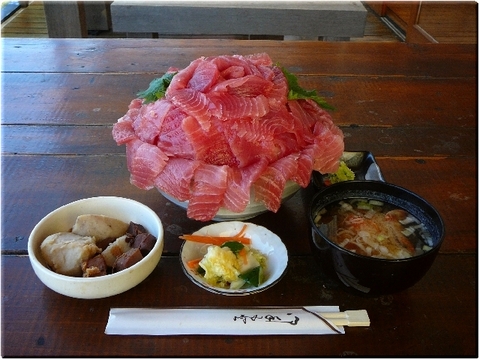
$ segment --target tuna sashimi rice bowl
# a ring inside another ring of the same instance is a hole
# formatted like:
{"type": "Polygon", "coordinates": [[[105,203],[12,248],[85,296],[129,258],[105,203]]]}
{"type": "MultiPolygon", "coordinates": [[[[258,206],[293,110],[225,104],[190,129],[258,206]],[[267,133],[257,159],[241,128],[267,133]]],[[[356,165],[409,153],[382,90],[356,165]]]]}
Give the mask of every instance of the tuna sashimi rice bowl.
{"type": "Polygon", "coordinates": [[[187,217],[201,221],[213,220],[221,208],[240,215],[253,199],[272,212],[278,212],[286,184],[296,183],[300,188],[309,185],[312,170],[323,174],[336,172],[344,149],[343,133],[333,122],[331,115],[326,110],[330,106],[313,91],[307,91],[300,87],[295,77],[283,68],[275,64],[266,53],[247,55],[229,55],[197,58],[184,69],[171,68],[160,78],[153,80],[148,88],[131,101],[127,113],[114,124],[112,135],[118,145],[126,145],[126,156],[131,184],[145,191],[156,188],[169,197],[186,203],[187,217]]]}

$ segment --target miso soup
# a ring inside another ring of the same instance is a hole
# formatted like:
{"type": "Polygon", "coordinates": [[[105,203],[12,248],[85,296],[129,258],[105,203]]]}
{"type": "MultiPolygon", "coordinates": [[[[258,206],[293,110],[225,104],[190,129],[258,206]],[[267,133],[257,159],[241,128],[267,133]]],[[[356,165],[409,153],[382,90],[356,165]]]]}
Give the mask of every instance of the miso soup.
{"type": "Polygon", "coordinates": [[[387,203],[371,199],[361,198],[354,198],[337,202],[318,210],[314,218],[315,224],[326,237],[340,246],[350,251],[360,255],[386,259],[402,259],[420,255],[432,248],[433,240],[425,225],[405,210],[387,203]]]}

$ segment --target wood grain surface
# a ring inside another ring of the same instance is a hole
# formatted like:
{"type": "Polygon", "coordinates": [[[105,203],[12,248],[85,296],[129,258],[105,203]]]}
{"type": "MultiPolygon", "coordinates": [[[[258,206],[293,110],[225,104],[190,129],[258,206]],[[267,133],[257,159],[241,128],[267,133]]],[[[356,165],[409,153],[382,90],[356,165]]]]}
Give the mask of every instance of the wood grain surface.
{"type": "Polygon", "coordinates": [[[3,39],[2,44],[2,309],[2,356],[15,356],[317,356],[478,356],[477,321],[477,110],[477,48],[472,45],[380,43],[352,43],[214,40],[120,39],[3,39]],[[266,51],[273,59],[297,75],[302,86],[316,90],[336,108],[331,114],[344,133],[346,151],[372,151],[386,180],[415,192],[431,203],[445,220],[446,234],[440,253],[431,269],[418,284],[400,293],[372,298],[350,294],[323,273],[311,254],[308,206],[315,189],[312,184],[284,203],[277,213],[265,213],[251,220],[278,234],[286,244],[290,257],[287,274],[276,286],[260,294],[239,298],[229,298],[209,293],[193,284],[182,272],[178,257],[181,242],[177,236],[195,231],[205,224],[188,219],[184,210],[166,200],[156,190],[144,191],[130,185],[124,146],[117,146],[111,137],[112,126],[127,110],[129,102],[155,78],[172,66],[183,68],[197,57],[224,54],[247,54],[266,51]],[[77,199],[100,195],[123,196],[137,200],[149,206],[161,217],[165,231],[165,249],[159,265],[147,279],[132,290],[107,299],[79,300],[60,295],[45,287],[34,274],[27,255],[27,238],[37,222],[55,208],[77,199]],[[255,305],[338,305],[342,309],[368,309],[372,325],[367,328],[347,328],[344,336],[106,336],[104,331],[110,307],[249,306],[255,305]]]}

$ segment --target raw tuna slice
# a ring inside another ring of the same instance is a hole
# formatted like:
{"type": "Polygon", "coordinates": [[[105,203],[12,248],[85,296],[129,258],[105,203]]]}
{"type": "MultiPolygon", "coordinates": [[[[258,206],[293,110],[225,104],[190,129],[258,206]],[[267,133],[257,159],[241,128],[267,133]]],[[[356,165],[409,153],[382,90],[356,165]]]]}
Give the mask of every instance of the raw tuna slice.
{"type": "Polygon", "coordinates": [[[209,110],[211,104],[209,100],[206,95],[201,92],[197,91],[193,89],[186,88],[184,89],[178,89],[178,90],[169,92],[167,99],[171,101],[174,105],[180,108],[189,115],[194,117],[201,125],[203,129],[208,130],[210,126],[210,120],[212,116],[209,110]]]}
{"type": "Polygon", "coordinates": [[[193,178],[194,172],[200,163],[198,161],[179,158],[170,158],[162,172],[159,175],[154,181],[154,186],[181,201],[185,201],[189,200],[190,196],[191,182],[193,178]]]}
{"type": "Polygon", "coordinates": [[[171,157],[175,156],[183,158],[191,159],[195,159],[195,153],[192,145],[187,138],[185,133],[181,126],[169,132],[160,134],[157,145],[160,149],[164,151],[166,155],[171,157]]]}
{"type": "Polygon", "coordinates": [[[242,77],[245,75],[245,71],[243,67],[241,66],[230,66],[221,72],[221,77],[222,77],[227,80],[233,79],[237,79],[242,77]]]}
{"type": "Polygon", "coordinates": [[[313,169],[323,174],[336,172],[339,165],[340,157],[344,150],[344,136],[342,131],[338,127],[334,125],[332,119],[327,113],[328,117],[324,116],[321,120],[317,122],[313,132],[315,136],[315,144],[320,151],[317,150],[314,156],[313,169]]]}
{"type": "Polygon", "coordinates": [[[195,159],[195,155],[193,147],[186,135],[182,127],[183,122],[189,115],[185,114],[180,108],[174,108],[168,113],[163,122],[158,139],[157,146],[164,151],[167,156],[174,157],[174,156],[191,159],[195,159]]]}
{"type": "Polygon", "coordinates": [[[213,85],[216,84],[220,76],[220,73],[217,68],[214,64],[208,61],[202,60],[204,61],[200,61],[194,73],[188,82],[187,87],[201,92],[208,92],[213,85]]]}
{"type": "Polygon", "coordinates": [[[265,207],[272,212],[277,212],[281,204],[281,198],[286,182],[297,172],[297,154],[291,154],[280,159],[273,163],[263,172],[259,178],[253,185],[255,193],[255,199],[264,203],[265,207]]]}
{"type": "Polygon", "coordinates": [[[141,108],[143,104],[143,99],[137,98],[131,101],[128,107],[130,113],[136,109],[137,110],[141,109],[141,108]]]}
{"type": "Polygon", "coordinates": [[[260,95],[253,97],[245,97],[223,93],[209,93],[207,96],[211,103],[214,105],[211,109],[211,114],[224,121],[241,118],[260,118],[266,115],[269,111],[269,101],[264,95],[260,95]]]}
{"type": "Polygon", "coordinates": [[[245,209],[248,204],[250,200],[250,187],[247,192],[242,186],[242,173],[241,169],[228,167],[227,186],[226,191],[222,200],[221,206],[233,212],[241,212],[245,209]]]}
{"type": "Polygon", "coordinates": [[[221,122],[214,123],[210,126],[208,131],[204,131],[197,120],[192,117],[186,117],[182,123],[182,127],[188,139],[193,147],[196,159],[203,162],[216,165],[226,165],[236,167],[237,165],[237,161],[230,148],[224,133],[219,130],[218,126],[221,122]]]}
{"type": "Polygon", "coordinates": [[[270,57],[267,53],[255,53],[257,54],[253,54],[245,56],[246,59],[257,66],[270,66],[274,65],[270,57]]]}
{"type": "Polygon", "coordinates": [[[277,169],[269,167],[260,177],[253,185],[253,188],[255,196],[255,201],[261,201],[265,206],[269,210],[276,213],[281,204],[281,197],[283,190],[283,186],[285,183],[283,176],[277,169]]]}
{"type": "Polygon", "coordinates": [[[272,69],[273,76],[272,81],[273,86],[269,94],[269,105],[272,110],[277,111],[285,108],[285,104],[287,103],[288,85],[285,77],[282,71],[277,67],[272,69]]]}
{"type": "Polygon", "coordinates": [[[173,92],[179,89],[183,89],[187,87],[189,82],[193,76],[196,70],[199,65],[203,60],[203,58],[198,58],[190,63],[187,67],[178,71],[172,79],[170,84],[167,89],[165,96],[168,98],[171,92],[173,92]]]}
{"type": "Polygon", "coordinates": [[[137,117],[133,121],[132,126],[139,139],[147,143],[152,144],[156,143],[164,119],[168,112],[172,109],[173,106],[168,100],[162,100],[147,104],[142,107],[137,117]]]}
{"type": "Polygon", "coordinates": [[[132,126],[133,120],[137,118],[140,112],[142,106],[143,100],[138,98],[131,101],[129,105],[127,113],[119,119],[114,125],[112,131],[112,135],[117,144],[118,145],[122,145],[138,137],[135,132],[132,126]]]}
{"type": "Polygon", "coordinates": [[[300,101],[288,101],[288,108],[292,117],[293,131],[297,139],[299,146],[303,147],[314,142],[314,137],[313,130],[315,123],[311,121],[311,117],[307,114],[300,104],[300,101]]]}
{"type": "Polygon", "coordinates": [[[267,159],[269,162],[275,160],[278,155],[274,142],[275,139],[273,135],[265,131],[265,123],[258,119],[253,119],[249,120],[240,119],[227,122],[230,126],[224,129],[225,136],[228,141],[231,150],[238,162],[238,167],[242,168],[258,161],[263,158],[267,159]]]}
{"type": "MultiPolygon", "coordinates": [[[[253,62],[249,60],[245,57],[240,55],[226,56],[228,55],[221,55],[223,56],[211,57],[207,58],[208,61],[212,61],[217,67],[220,72],[224,71],[231,66],[242,67],[245,75],[257,75],[261,76],[262,73],[253,62]]],[[[262,61],[258,62],[261,63],[262,61]]]]}
{"type": "Polygon", "coordinates": [[[280,157],[285,155],[285,149],[290,149],[290,152],[298,150],[291,148],[292,143],[288,134],[294,130],[292,120],[287,112],[271,112],[267,115],[258,119],[241,119],[231,120],[227,122],[224,131],[232,152],[236,158],[240,167],[248,166],[262,158],[266,158],[271,162],[275,161],[280,157]],[[285,133],[288,135],[283,136],[279,135],[285,133]]]}
{"type": "MultiPolygon", "coordinates": [[[[320,107],[312,100],[308,99],[309,100],[298,100],[298,103],[304,111],[304,121],[308,122],[310,127],[312,128],[318,124],[319,122],[324,124],[329,129],[334,129],[334,128],[338,129],[334,123],[332,118],[330,114],[325,110],[320,107]]],[[[320,135],[320,132],[317,131],[314,135],[320,135]]]]}
{"type": "Polygon", "coordinates": [[[268,81],[272,83],[275,77],[275,72],[273,67],[271,66],[264,65],[260,64],[259,66],[258,64],[258,69],[261,73],[263,78],[268,81]]]}
{"type": "Polygon", "coordinates": [[[233,212],[243,212],[251,199],[251,186],[253,182],[257,180],[261,173],[265,170],[268,165],[268,161],[266,159],[262,159],[257,162],[241,169],[235,168],[230,168],[228,180],[228,184],[223,201],[222,206],[233,212]]]}
{"type": "Polygon", "coordinates": [[[290,133],[284,133],[276,136],[275,144],[276,150],[278,154],[277,159],[281,159],[281,158],[300,151],[300,147],[299,147],[294,134],[290,133]]]}
{"type": "Polygon", "coordinates": [[[283,176],[285,180],[285,182],[290,179],[296,174],[297,170],[298,153],[293,153],[295,154],[290,154],[281,158],[275,162],[269,165],[272,167],[276,169],[283,174],[283,176]]]}
{"type": "Polygon", "coordinates": [[[133,139],[127,143],[126,144],[126,152],[127,168],[131,173],[132,165],[137,149],[144,143],[142,141],[137,138],[133,139]]]}
{"type": "Polygon", "coordinates": [[[284,108],[276,111],[273,110],[271,111],[259,121],[262,127],[264,132],[270,133],[274,136],[285,133],[290,133],[294,131],[294,124],[290,113],[284,108]]]}
{"type": "Polygon", "coordinates": [[[132,127],[132,123],[129,121],[118,121],[118,122],[114,124],[112,131],[112,135],[117,144],[118,145],[122,145],[128,143],[128,142],[137,138],[137,136],[135,132],[132,127]]]}
{"type": "Polygon", "coordinates": [[[260,76],[256,75],[248,75],[240,78],[236,78],[223,81],[218,83],[212,87],[210,91],[216,93],[228,93],[228,94],[246,97],[255,97],[261,95],[269,94],[272,89],[274,85],[271,80],[267,80],[260,76]]]}
{"type": "Polygon", "coordinates": [[[194,173],[194,177],[191,195],[187,209],[187,215],[188,217],[202,221],[212,220],[220,208],[227,186],[228,166],[219,166],[202,163],[196,169],[194,173]]]}
{"type": "Polygon", "coordinates": [[[312,156],[313,150],[311,149],[303,149],[301,153],[298,155],[297,164],[297,172],[290,178],[303,188],[307,187],[310,182],[311,172],[312,174],[313,160],[312,156]]]}
{"type": "Polygon", "coordinates": [[[323,174],[330,173],[337,171],[339,164],[339,158],[338,153],[342,154],[344,150],[343,134],[331,134],[331,135],[321,140],[316,141],[315,144],[318,148],[324,151],[316,151],[316,154],[321,154],[321,157],[314,157],[313,170],[318,171],[323,174]]]}
{"type": "Polygon", "coordinates": [[[131,183],[141,189],[148,190],[154,187],[154,179],[158,176],[165,166],[168,160],[168,158],[157,146],[146,143],[137,144],[141,140],[133,140],[137,143],[130,149],[132,150],[129,155],[131,159],[129,168],[131,175],[130,179],[131,183]]]}

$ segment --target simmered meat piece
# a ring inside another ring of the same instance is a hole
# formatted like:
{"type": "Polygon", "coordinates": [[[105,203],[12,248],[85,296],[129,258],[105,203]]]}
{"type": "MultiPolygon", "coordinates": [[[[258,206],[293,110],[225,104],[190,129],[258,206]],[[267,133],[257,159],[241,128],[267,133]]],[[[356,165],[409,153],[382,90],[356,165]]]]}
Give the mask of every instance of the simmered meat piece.
{"type": "Polygon", "coordinates": [[[138,248],[141,252],[143,256],[146,256],[153,248],[155,244],[156,240],[156,238],[152,235],[148,233],[141,233],[136,236],[132,248],[138,248]]]}
{"type": "Polygon", "coordinates": [[[105,260],[101,254],[99,254],[94,257],[82,263],[83,278],[84,277],[91,277],[102,276],[107,274],[107,266],[105,260]]]}
{"type": "Polygon", "coordinates": [[[143,259],[141,252],[138,248],[132,248],[117,258],[115,262],[113,267],[113,271],[116,272],[126,269],[143,259]]]}
{"type": "Polygon", "coordinates": [[[138,235],[140,233],[145,233],[147,232],[145,228],[142,225],[132,222],[131,221],[126,232],[134,236],[138,235]]]}

